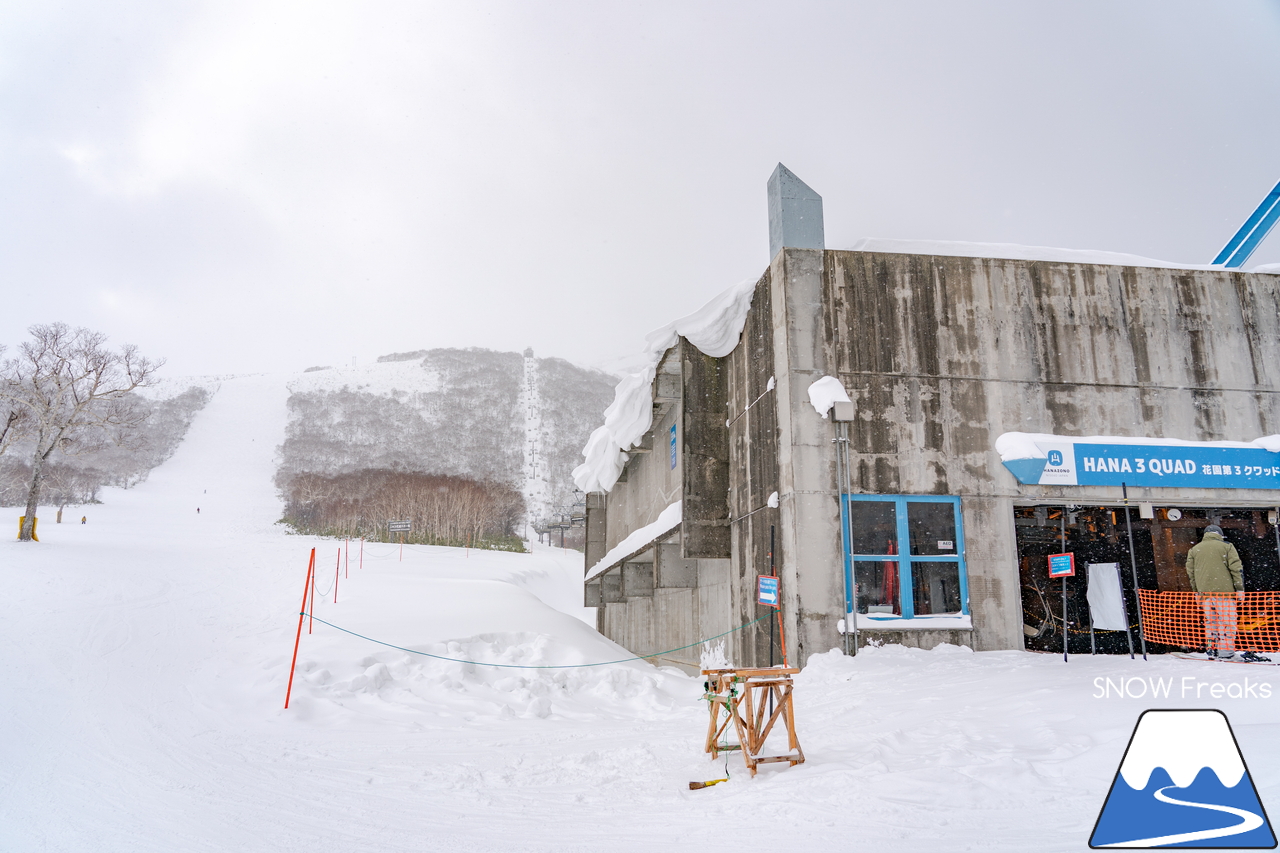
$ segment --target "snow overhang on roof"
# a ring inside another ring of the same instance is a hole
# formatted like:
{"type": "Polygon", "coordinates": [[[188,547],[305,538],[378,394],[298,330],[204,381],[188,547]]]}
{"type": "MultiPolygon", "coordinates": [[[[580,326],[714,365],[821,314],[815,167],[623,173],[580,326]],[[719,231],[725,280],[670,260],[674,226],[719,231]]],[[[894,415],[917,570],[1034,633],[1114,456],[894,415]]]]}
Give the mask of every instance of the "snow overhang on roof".
{"type": "Polygon", "coordinates": [[[616,386],[614,402],[604,411],[605,423],[592,433],[583,451],[585,462],[574,470],[573,479],[578,488],[586,492],[611,490],[620,476],[626,461],[626,451],[638,445],[652,425],[652,384],[662,357],[682,337],[705,354],[717,358],[726,356],[736,348],[752,301],[756,280],[747,280],[725,290],[697,311],[648,334],[644,354],[645,365],[640,371],[627,376],[616,386]]]}
{"type": "Polygon", "coordinates": [[[678,501],[663,510],[654,522],[632,532],[588,570],[584,580],[589,581],[625,560],[642,552],[651,546],[659,539],[678,527],[682,520],[682,501],[678,501]]]}

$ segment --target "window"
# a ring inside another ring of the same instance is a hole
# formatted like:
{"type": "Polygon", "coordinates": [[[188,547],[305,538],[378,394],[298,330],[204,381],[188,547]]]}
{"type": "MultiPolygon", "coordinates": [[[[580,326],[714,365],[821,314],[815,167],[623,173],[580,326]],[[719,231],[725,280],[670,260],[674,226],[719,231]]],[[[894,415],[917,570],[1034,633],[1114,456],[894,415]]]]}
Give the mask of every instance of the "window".
{"type": "Polygon", "coordinates": [[[842,498],[846,585],[856,584],[856,609],[858,613],[892,615],[907,619],[928,615],[968,614],[967,578],[965,571],[960,498],[920,496],[847,495],[842,498]],[[898,545],[907,542],[906,554],[898,545]]]}

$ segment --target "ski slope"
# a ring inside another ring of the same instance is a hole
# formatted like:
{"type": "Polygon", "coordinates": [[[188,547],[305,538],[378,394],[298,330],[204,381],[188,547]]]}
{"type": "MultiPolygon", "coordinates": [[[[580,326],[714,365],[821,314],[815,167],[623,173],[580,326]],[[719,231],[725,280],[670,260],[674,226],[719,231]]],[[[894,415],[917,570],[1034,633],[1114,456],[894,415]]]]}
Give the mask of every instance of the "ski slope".
{"type": "MultiPolygon", "coordinates": [[[[303,634],[291,708],[282,708],[308,553],[318,550],[318,618],[394,645],[447,657],[507,664],[579,664],[628,656],[594,631],[581,601],[582,557],[543,547],[529,555],[432,548],[366,544],[361,566],[357,544],[332,601],[340,542],[292,535],[274,523],[282,509],[272,484],[275,449],[283,437],[288,375],[226,378],[175,455],[132,491],[106,490],[103,503],[66,513],[89,523],[41,524],[41,543],[0,542],[0,851],[693,851],[750,840],[747,832],[764,831],[782,850],[1083,850],[1139,713],[1149,707],[1220,707],[1228,714],[1264,804],[1280,802],[1280,682],[1267,699],[1180,696],[1182,677],[1224,683],[1271,680],[1269,668],[1221,667],[1182,660],[1072,657],[943,648],[930,652],[884,646],[852,658],[822,654],[797,678],[799,733],[808,762],[797,768],[767,767],[754,781],[730,757],[731,782],[692,792],[686,783],[724,775],[702,753],[706,714],[699,680],[637,662],[597,668],[527,670],[455,664],[376,644],[317,622],[303,634]],[[1097,698],[1096,678],[1172,678],[1169,698],[1097,698]]],[[[20,509],[2,511],[13,532],[20,509]]]]}

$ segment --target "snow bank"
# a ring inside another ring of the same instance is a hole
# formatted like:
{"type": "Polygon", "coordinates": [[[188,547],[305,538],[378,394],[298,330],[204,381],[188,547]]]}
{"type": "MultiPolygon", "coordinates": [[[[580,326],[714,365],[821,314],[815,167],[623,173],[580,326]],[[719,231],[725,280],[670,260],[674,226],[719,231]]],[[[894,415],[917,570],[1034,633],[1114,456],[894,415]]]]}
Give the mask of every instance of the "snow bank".
{"type": "Polygon", "coordinates": [[[639,550],[680,524],[682,517],[682,501],[677,501],[662,511],[654,522],[632,532],[587,571],[585,580],[589,580],[604,572],[608,568],[619,560],[639,550]]]}
{"type": "Polygon", "coordinates": [[[722,292],[697,311],[648,334],[641,369],[625,377],[616,387],[614,402],[604,411],[605,423],[592,433],[583,451],[586,461],[573,471],[574,483],[584,491],[609,491],[616,483],[626,461],[625,451],[636,445],[652,425],[651,387],[662,355],[682,336],[706,355],[719,358],[728,355],[736,347],[750,307],[756,280],[746,280],[722,292]]]}
{"type": "Polygon", "coordinates": [[[830,376],[824,376],[811,384],[808,389],[809,399],[814,408],[824,420],[832,407],[837,402],[851,402],[843,386],[839,380],[830,376]]]}
{"type": "MultiPolygon", "coordinates": [[[[446,660],[383,649],[355,660],[334,656],[322,668],[312,659],[299,666],[311,699],[324,698],[341,705],[354,700],[469,721],[485,718],[563,719],[590,720],[605,717],[655,719],[696,700],[697,686],[681,673],[653,668],[644,662],[573,668],[536,669],[585,662],[579,649],[548,633],[492,633],[435,643],[421,649],[446,660]]],[[[623,650],[618,650],[618,658],[630,656],[623,650]]]]}
{"type": "Polygon", "coordinates": [[[1230,441],[1192,441],[1175,439],[1140,437],[1096,436],[1073,437],[1048,434],[1011,432],[1000,434],[995,443],[995,448],[1003,462],[1025,459],[1044,459],[1046,454],[1037,447],[1037,443],[1112,444],[1152,446],[1204,447],[1262,449],[1272,452],[1280,452],[1280,435],[1265,436],[1248,442],[1230,441]]]}

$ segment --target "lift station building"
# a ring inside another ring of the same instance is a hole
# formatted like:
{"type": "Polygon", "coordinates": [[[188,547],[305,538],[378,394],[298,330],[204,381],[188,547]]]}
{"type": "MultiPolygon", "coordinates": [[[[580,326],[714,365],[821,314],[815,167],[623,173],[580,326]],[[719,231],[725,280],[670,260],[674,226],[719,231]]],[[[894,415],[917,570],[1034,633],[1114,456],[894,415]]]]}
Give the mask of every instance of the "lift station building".
{"type": "MultiPolygon", "coordinates": [[[[651,655],[722,634],[727,658],[739,667],[782,662],[782,643],[757,595],[759,575],[779,576],[781,617],[791,663],[846,644],[855,620],[858,639],[928,648],[946,642],[977,649],[1060,649],[1064,615],[1073,652],[1089,650],[1085,575],[1068,579],[1064,614],[1059,581],[1048,579],[1047,555],[1071,551],[1079,563],[1118,563],[1130,612],[1135,613],[1132,575],[1143,589],[1186,589],[1185,556],[1206,525],[1217,522],[1242,555],[1247,590],[1279,589],[1280,419],[1280,274],[1169,265],[1115,254],[867,240],[851,251],[824,247],[821,198],[780,164],[768,184],[772,260],[758,280],[728,291],[702,311],[650,336],[651,367],[623,381],[574,478],[587,495],[586,604],[597,608],[598,630],[638,655],[651,655]]],[[[666,654],[655,663],[696,668],[697,646],[666,654]]],[[[1120,651],[1122,633],[1096,635],[1101,651],[1120,651]]]]}

